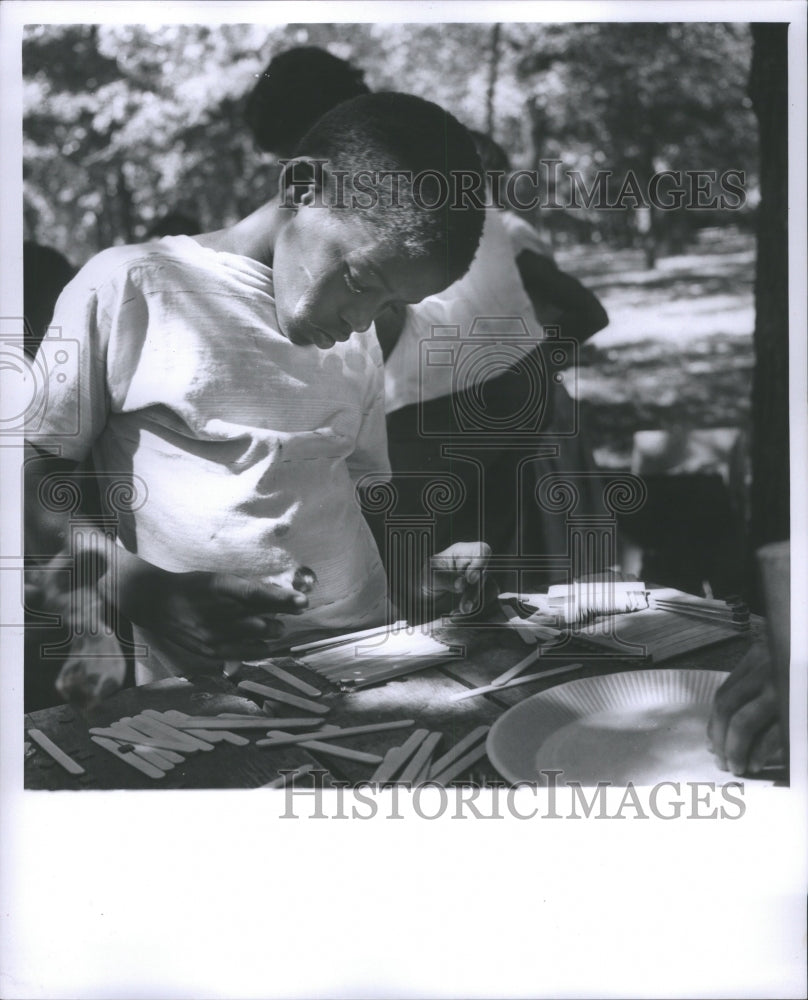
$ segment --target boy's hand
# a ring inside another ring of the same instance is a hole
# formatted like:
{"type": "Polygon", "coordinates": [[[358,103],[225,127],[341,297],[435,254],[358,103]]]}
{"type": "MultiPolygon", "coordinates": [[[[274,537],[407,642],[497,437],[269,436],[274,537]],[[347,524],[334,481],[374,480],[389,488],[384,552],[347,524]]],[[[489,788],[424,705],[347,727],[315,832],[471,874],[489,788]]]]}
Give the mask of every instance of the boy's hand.
{"type": "Polygon", "coordinates": [[[781,763],[783,759],[778,710],[778,702],[767,644],[763,641],[754,644],[716,693],[708,728],[708,736],[713,754],[717,757],[720,768],[738,775],[759,773],[767,764],[781,763]]]}
{"type": "Polygon", "coordinates": [[[283,624],[274,617],[278,614],[300,614],[308,605],[308,599],[302,591],[272,583],[261,584],[229,574],[201,572],[172,573],[139,561],[139,566],[119,574],[118,594],[112,596],[124,615],[137,624],[167,638],[188,651],[215,661],[259,659],[267,655],[267,644],[282,634],[283,624]]]}
{"type": "Polygon", "coordinates": [[[463,614],[470,614],[481,611],[487,604],[496,588],[493,580],[486,577],[485,569],[491,554],[491,548],[484,542],[458,542],[432,557],[430,564],[430,571],[423,586],[426,592],[438,596],[445,594],[455,595],[459,601],[459,611],[463,614]]]}

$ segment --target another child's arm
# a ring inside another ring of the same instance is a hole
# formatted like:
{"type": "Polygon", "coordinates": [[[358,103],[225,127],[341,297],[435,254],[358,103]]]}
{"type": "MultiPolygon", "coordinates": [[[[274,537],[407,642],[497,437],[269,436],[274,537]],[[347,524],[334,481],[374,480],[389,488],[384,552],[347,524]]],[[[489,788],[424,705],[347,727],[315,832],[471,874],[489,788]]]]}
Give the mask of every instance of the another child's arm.
{"type": "Polygon", "coordinates": [[[596,295],[575,278],[559,269],[551,258],[524,249],[516,259],[521,278],[539,320],[544,325],[560,325],[562,335],[582,343],[608,324],[608,316],[596,295]]]}

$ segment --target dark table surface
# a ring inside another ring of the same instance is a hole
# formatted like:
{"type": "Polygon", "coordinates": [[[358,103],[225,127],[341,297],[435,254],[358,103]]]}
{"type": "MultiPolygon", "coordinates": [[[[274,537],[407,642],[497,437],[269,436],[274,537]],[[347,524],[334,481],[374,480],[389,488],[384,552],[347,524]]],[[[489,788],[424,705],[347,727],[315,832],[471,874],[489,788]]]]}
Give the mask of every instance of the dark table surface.
{"type": "MultiPolygon", "coordinates": [[[[161,711],[176,709],[193,716],[233,712],[261,716],[263,698],[246,696],[236,688],[238,680],[251,679],[282,690],[287,686],[257,666],[245,666],[235,679],[204,677],[193,681],[177,678],[123,690],[91,710],[85,712],[66,705],[29,713],[25,718],[25,729],[38,728],[86,770],[82,775],[72,776],[36,745],[26,740],[25,783],[26,789],[257,788],[277,778],[280,770],[308,764],[327,771],[331,780],[355,782],[371,779],[375,765],[327,757],[296,746],[272,749],[255,745],[267,735],[263,729],[238,731],[250,741],[246,747],[219,743],[213,751],[192,753],[158,780],[142,774],[91,741],[89,727],[106,726],[149,708],[161,711]]],[[[571,648],[560,657],[544,656],[526,672],[531,673],[569,663],[582,663],[580,670],[455,702],[454,695],[488,683],[533,650],[513,630],[495,622],[485,626],[449,625],[441,630],[441,638],[465,645],[465,657],[376,686],[353,692],[342,692],[292,658],[273,661],[323,691],[319,701],[330,709],[323,721],[343,727],[411,718],[417,727],[443,734],[435,755],[441,755],[476,727],[492,724],[509,707],[549,687],[574,679],[629,670],[646,669],[652,664],[638,659],[590,659],[571,648]]],[[[660,663],[659,669],[732,670],[761,631],[762,623],[756,618],[748,630],[734,634],[723,642],[660,663]]],[[[341,745],[383,756],[391,748],[401,744],[412,730],[402,729],[351,737],[341,745]]],[[[481,782],[501,779],[486,758],[455,780],[481,782]]],[[[278,704],[272,716],[297,717],[308,713],[278,704]]]]}

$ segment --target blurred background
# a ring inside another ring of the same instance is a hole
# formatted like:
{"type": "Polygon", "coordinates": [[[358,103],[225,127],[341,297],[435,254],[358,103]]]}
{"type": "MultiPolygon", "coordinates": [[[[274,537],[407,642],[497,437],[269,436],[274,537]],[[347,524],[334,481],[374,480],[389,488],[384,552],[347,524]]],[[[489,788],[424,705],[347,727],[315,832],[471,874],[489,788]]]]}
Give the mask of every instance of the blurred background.
{"type": "Polygon", "coordinates": [[[661,170],[743,171],[745,202],[737,209],[540,208],[528,217],[553,248],[557,262],[600,296],[611,324],[582,347],[577,372],[577,394],[599,465],[642,473],[656,487],[634,529],[670,582],[696,590],[712,578],[722,592],[749,590],[749,553],[758,545],[788,534],[788,479],[785,26],[720,23],[508,24],[343,24],[199,26],[28,25],[23,41],[25,239],[56,249],[76,268],[105,246],[141,241],[157,231],[197,232],[220,228],[251,212],[273,193],[272,158],[258,149],[243,119],[247,95],[271,57],[294,46],[319,45],[363,70],[370,90],[397,89],[436,100],[472,128],[487,132],[507,151],[515,168],[538,168],[540,161],[559,159],[561,183],[568,170],[578,170],[589,187],[597,169],[621,178],[631,169],[643,185],[661,170]],[[768,138],[762,143],[755,105],[765,107],[768,138]]]}

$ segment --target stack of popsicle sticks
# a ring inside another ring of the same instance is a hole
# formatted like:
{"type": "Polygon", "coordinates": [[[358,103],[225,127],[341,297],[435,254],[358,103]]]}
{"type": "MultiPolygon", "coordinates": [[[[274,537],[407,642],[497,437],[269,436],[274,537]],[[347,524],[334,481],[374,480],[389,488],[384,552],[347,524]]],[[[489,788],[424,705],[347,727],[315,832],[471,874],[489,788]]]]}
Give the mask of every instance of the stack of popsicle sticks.
{"type": "Polygon", "coordinates": [[[282,719],[272,719],[265,716],[234,715],[230,712],[219,716],[193,716],[174,710],[160,712],[153,709],[146,709],[136,717],[125,717],[106,727],[94,727],[89,730],[92,741],[124,762],[153,779],[161,778],[176,765],[184,762],[186,757],[201,751],[208,752],[213,750],[216,744],[225,743],[237,746],[247,746],[250,741],[235,730],[245,731],[258,729],[265,731],[273,725],[282,724],[287,727],[312,728],[322,726],[322,717],[282,719]]]}
{"type": "Polygon", "coordinates": [[[575,638],[623,656],[636,655],[626,644],[632,644],[643,649],[652,662],[659,663],[679,655],[723,641],[737,634],[737,630],[727,623],[702,620],[656,608],[651,608],[621,617],[613,621],[602,620],[574,631],[575,638]]]}
{"type": "Polygon", "coordinates": [[[749,627],[750,617],[748,606],[738,599],[730,599],[725,601],[702,598],[684,593],[671,588],[653,591],[649,594],[651,606],[659,609],[704,620],[742,630],[749,627]]]}
{"type": "Polygon", "coordinates": [[[346,634],[327,639],[292,647],[290,653],[307,667],[343,689],[355,690],[440,664],[461,654],[460,650],[436,639],[432,634],[433,627],[440,625],[440,621],[421,626],[410,627],[403,620],[393,624],[346,634]]]}

